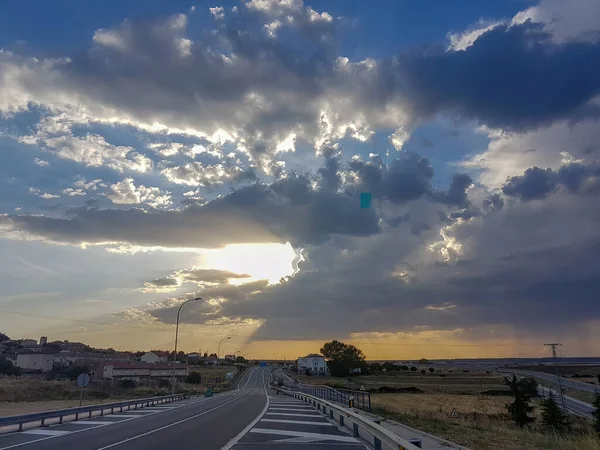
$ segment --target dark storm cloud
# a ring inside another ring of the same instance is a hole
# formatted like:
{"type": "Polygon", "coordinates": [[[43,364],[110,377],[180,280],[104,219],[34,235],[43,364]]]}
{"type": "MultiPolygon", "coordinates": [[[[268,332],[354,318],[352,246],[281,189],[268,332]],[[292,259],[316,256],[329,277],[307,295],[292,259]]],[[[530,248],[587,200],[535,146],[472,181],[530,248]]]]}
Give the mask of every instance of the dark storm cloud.
{"type": "Polygon", "coordinates": [[[178,285],[178,281],[174,278],[170,277],[162,277],[147,282],[147,284],[158,287],[163,287],[176,286],[178,285]]]}
{"type": "Polygon", "coordinates": [[[529,200],[543,198],[554,190],[556,186],[556,174],[550,169],[542,169],[534,167],[526,170],[523,176],[516,176],[510,177],[507,183],[503,186],[502,190],[505,195],[513,196],[517,196],[525,200],[529,200]]]}
{"type": "Polygon", "coordinates": [[[596,194],[600,193],[600,182],[598,178],[600,175],[600,168],[596,165],[584,165],[577,163],[571,163],[561,167],[556,171],[549,168],[545,169],[541,169],[537,167],[527,169],[522,176],[516,176],[510,177],[502,189],[503,193],[509,196],[521,198],[523,200],[530,200],[543,198],[553,192],[562,185],[570,192],[576,194],[596,194]]]}
{"type": "Polygon", "coordinates": [[[562,117],[569,117],[600,92],[600,41],[588,42],[576,41],[558,44],[553,42],[540,24],[527,22],[520,25],[498,26],[486,32],[464,51],[433,50],[424,52],[419,50],[401,56],[388,69],[396,75],[398,93],[405,95],[417,116],[430,116],[441,111],[452,112],[464,117],[476,119],[491,126],[518,129],[524,129],[551,122],[562,117]]]}
{"type": "Polygon", "coordinates": [[[328,255],[323,264],[311,271],[311,264],[286,283],[268,288],[254,298],[225,303],[220,315],[267,320],[256,335],[256,339],[282,338],[347,337],[350,332],[392,331],[422,324],[438,329],[469,328],[483,324],[517,327],[540,333],[547,332],[553,327],[568,327],[587,320],[600,319],[600,311],[596,306],[600,277],[598,258],[600,247],[600,233],[595,225],[598,220],[598,203],[595,197],[562,197],[557,195],[547,199],[543,209],[530,208],[530,203],[518,204],[458,225],[446,231],[447,236],[457,238],[464,248],[457,261],[430,261],[425,264],[410,264],[415,250],[430,242],[435,233],[418,236],[403,233],[400,241],[393,232],[372,236],[369,243],[332,247],[328,244],[316,254],[328,255]],[[456,306],[445,311],[428,309],[428,305],[446,303],[456,306]],[[553,236],[553,246],[547,246],[547,236],[553,236]],[[570,226],[574,217],[579,217],[575,226],[570,226]]]}
{"type": "Polygon", "coordinates": [[[393,160],[387,165],[383,164],[378,157],[366,162],[357,160],[349,162],[349,169],[360,178],[356,186],[351,186],[349,190],[355,189],[361,192],[371,192],[374,197],[390,200],[395,203],[401,203],[416,199],[432,191],[431,182],[434,172],[428,159],[414,153],[403,152],[399,157],[393,160]]]}
{"type": "Polygon", "coordinates": [[[200,206],[190,206],[182,211],[147,211],[135,208],[125,210],[80,208],[72,211],[72,218],[60,218],[30,215],[14,216],[0,216],[0,227],[9,232],[25,232],[51,241],[77,244],[118,242],[138,245],[176,247],[218,247],[233,243],[291,242],[295,245],[324,243],[332,234],[347,234],[357,236],[364,236],[379,232],[378,218],[373,210],[360,209],[355,201],[348,196],[327,192],[313,191],[308,178],[296,175],[269,185],[259,183],[240,189],[200,206]]]}
{"type": "Polygon", "coordinates": [[[438,193],[437,197],[440,202],[458,206],[468,206],[468,203],[466,191],[473,183],[473,181],[469,175],[465,174],[454,174],[451,178],[451,182],[448,192],[438,193]]]}
{"type": "MultiPolygon", "coordinates": [[[[197,292],[192,294],[187,294],[185,298],[191,298],[194,296],[202,296],[202,301],[189,303],[181,315],[182,321],[188,323],[204,324],[208,321],[223,318],[221,302],[242,302],[246,300],[255,293],[264,290],[267,286],[268,282],[264,279],[259,281],[238,285],[223,284],[215,287],[204,288],[201,292],[197,292]]],[[[176,313],[179,304],[173,306],[172,302],[166,301],[161,304],[155,306],[147,312],[164,323],[175,323],[176,313]]]]}

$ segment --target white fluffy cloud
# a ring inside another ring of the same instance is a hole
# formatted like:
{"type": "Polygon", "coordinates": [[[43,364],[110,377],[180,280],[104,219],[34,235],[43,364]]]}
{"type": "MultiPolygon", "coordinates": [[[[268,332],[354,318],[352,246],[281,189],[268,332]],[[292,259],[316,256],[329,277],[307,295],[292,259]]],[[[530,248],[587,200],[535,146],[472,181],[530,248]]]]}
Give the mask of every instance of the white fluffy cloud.
{"type": "Polygon", "coordinates": [[[573,124],[566,121],[558,122],[550,126],[523,133],[512,133],[499,130],[488,130],[482,129],[481,132],[487,133],[491,140],[486,150],[470,157],[461,163],[462,166],[479,172],[479,182],[492,190],[501,187],[511,175],[521,174],[528,168],[535,166],[546,168],[558,169],[561,165],[571,162],[594,162],[600,156],[600,148],[597,143],[600,139],[600,120],[588,119],[573,124]]]}
{"type": "Polygon", "coordinates": [[[110,191],[106,195],[114,204],[147,204],[155,208],[167,208],[172,202],[171,196],[169,192],[162,192],[158,187],[147,187],[143,185],[135,186],[133,178],[127,178],[110,186],[110,191]]]}

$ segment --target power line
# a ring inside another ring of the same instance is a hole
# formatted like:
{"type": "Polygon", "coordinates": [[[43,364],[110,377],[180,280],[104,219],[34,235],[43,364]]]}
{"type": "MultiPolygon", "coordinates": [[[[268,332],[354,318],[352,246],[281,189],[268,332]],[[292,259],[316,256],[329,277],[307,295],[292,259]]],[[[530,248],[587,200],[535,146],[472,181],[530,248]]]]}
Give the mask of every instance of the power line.
{"type": "Polygon", "coordinates": [[[564,413],[567,414],[567,412],[564,397],[562,384],[561,379],[558,372],[558,362],[556,348],[558,346],[562,346],[562,343],[548,343],[544,346],[550,346],[552,351],[553,358],[555,359],[555,372],[558,380],[560,396],[561,401],[564,413]]]}

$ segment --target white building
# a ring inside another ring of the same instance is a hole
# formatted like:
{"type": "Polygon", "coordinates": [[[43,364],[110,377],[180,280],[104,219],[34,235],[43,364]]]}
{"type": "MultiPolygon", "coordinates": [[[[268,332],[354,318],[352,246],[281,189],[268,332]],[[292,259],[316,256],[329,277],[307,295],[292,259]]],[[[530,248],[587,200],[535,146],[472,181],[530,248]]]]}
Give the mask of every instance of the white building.
{"type": "Polygon", "coordinates": [[[52,370],[56,355],[54,353],[44,352],[34,352],[27,350],[25,350],[17,354],[17,359],[16,363],[17,367],[27,371],[37,371],[48,372],[52,370]]]}
{"type": "Polygon", "coordinates": [[[145,363],[149,363],[166,362],[168,357],[168,353],[164,352],[156,351],[151,351],[141,356],[140,361],[145,363]]]}
{"type": "Polygon", "coordinates": [[[314,374],[321,374],[325,375],[327,372],[327,365],[323,356],[315,354],[310,354],[306,356],[298,358],[297,362],[298,372],[301,373],[305,372],[308,370],[314,374]]]}
{"type": "Polygon", "coordinates": [[[103,370],[103,377],[106,379],[131,379],[137,381],[162,378],[168,379],[172,377],[174,369],[176,378],[181,380],[189,375],[187,364],[156,364],[134,363],[130,364],[126,363],[113,363],[104,365],[103,370]]]}

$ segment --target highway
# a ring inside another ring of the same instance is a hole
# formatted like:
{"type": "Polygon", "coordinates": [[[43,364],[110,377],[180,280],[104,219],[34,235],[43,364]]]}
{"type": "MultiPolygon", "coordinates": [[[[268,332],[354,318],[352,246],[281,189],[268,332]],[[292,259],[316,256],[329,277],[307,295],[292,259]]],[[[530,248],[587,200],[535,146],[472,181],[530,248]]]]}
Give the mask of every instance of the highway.
{"type": "MultiPolygon", "coordinates": [[[[564,394],[565,407],[570,411],[578,415],[591,419],[593,418],[592,414],[596,409],[590,404],[565,395],[564,394]]],[[[550,391],[552,391],[553,398],[558,405],[561,406],[561,402],[560,397],[558,391],[547,388],[539,386],[538,391],[541,396],[548,397],[550,396],[550,391]]]]}
{"type": "MultiPolygon", "coordinates": [[[[594,406],[590,404],[563,394],[565,403],[565,407],[570,411],[576,414],[587,418],[592,419],[592,414],[595,410],[594,406]]],[[[557,379],[555,375],[533,371],[515,370],[508,371],[503,370],[504,373],[513,373],[518,377],[529,377],[538,378],[556,383],[557,383],[557,379]]],[[[538,386],[538,393],[544,397],[549,397],[551,391],[556,402],[561,406],[560,396],[557,390],[555,390],[542,386],[538,386]]],[[[563,386],[567,385],[563,382],[567,380],[562,379],[563,386]]]]}
{"type": "MultiPolygon", "coordinates": [[[[507,372],[514,373],[518,375],[523,375],[540,379],[555,383],[559,383],[556,375],[543,372],[506,368],[501,370],[503,372],[507,372]]],[[[561,382],[564,388],[576,389],[594,393],[596,392],[600,393],[600,388],[599,386],[586,383],[576,380],[561,377],[561,382]]]]}
{"type": "Polygon", "coordinates": [[[215,450],[278,449],[294,442],[297,450],[320,449],[351,450],[367,448],[364,444],[332,424],[313,408],[302,402],[279,395],[267,388],[269,370],[261,368],[250,368],[238,382],[237,389],[213,397],[191,398],[180,402],[121,412],[53,426],[0,435],[0,450],[17,449],[69,450],[148,449],[198,449],[215,450]]]}

